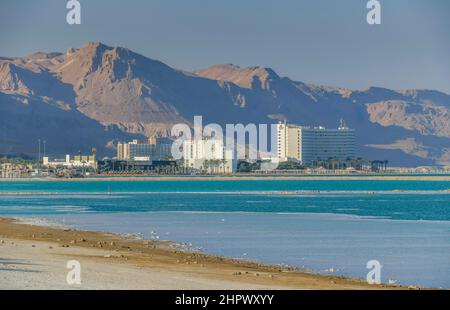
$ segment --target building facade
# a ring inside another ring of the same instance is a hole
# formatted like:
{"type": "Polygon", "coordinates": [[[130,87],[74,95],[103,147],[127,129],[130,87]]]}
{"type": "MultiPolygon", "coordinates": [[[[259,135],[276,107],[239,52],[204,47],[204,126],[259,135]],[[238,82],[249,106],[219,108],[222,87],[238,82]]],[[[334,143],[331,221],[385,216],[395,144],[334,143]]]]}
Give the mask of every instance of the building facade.
{"type": "Polygon", "coordinates": [[[183,142],[183,163],[186,168],[197,170],[212,174],[223,173],[232,173],[235,168],[232,151],[226,150],[223,141],[214,139],[204,139],[200,140],[187,140],[183,142]]]}
{"type": "Polygon", "coordinates": [[[3,163],[1,164],[0,165],[0,178],[21,178],[30,176],[30,172],[32,168],[31,165],[12,163],[3,163]]]}
{"type": "Polygon", "coordinates": [[[341,127],[337,129],[326,129],[322,127],[315,128],[301,128],[301,161],[304,163],[311,164],[315,162],[331,160],[337,160],[343,162],[349,160],[355,159],[356,155],[355,144],[355,131],[346,127],[341,127]]]}
{"type": "Polygon", "coordinates": [[[97,169],[97,163],[95,155],[85,155],[87,156],[77,155],[72,157],[66,154],[65,159],[57,159],[50,161],[49,157],[43,157],[43,166],[51,168],[65,167],[66,168],[88,168],[97,169]]]}
{"type": "Polygon", "coordinates": [[[155,146],[155,151],[154,158],[159,161],[163,161],[165,160],[172,159],[173,158],[172,153],[172,147],[174,140],[168,137],[157,137],[155,142],[156,148],[155,146]]]}
{"type": "Polygon", "coordinates": [[[155,146],[154,144],[142,143],[138,143],[136,140],[131,143],[128,144],[129,152],[129,159],[135,160],[138,161],[150,161],[153,157],[155,153],[155,146]]]}
{"type": "Polygon", "coordinates": [[[355,130],[349,128],[343,125],[336,129],[327,129],[323,127],[307,127],[285,124],[287,123],[281,123],[277,125],[277,149],[278,161],[283,162],[293,160],[309,165],[322,161],[333,160],[344,161],[356,158],[355,139],[355,130]]]}
{"type": "Polygon", "coordinates": [[[129,143],[125,143],[119,142],[117,146],[117,159],[120,160],[126,160],[130,159],[130,152],[129,143]]]}
{"type": "Polygon", "coordinates": [[[117,148],[117,160],[147,161],[156,160],[156,161],[165,160],[172,158],[171,151],[173,140],[169,138],[165,137],[151,138],[148,143],[139,143],[138,140],[133,140],[132,142],[124,143],[118,143],[117,148]]]}
{"type": "Polygon", "coordinates": [[[279,161],[282,162],[292,160],[301,161],[302,156],[301,151],[301,127],[287,124],[288,123],[279,123],[277,126],[277,153],[279,161]]]}

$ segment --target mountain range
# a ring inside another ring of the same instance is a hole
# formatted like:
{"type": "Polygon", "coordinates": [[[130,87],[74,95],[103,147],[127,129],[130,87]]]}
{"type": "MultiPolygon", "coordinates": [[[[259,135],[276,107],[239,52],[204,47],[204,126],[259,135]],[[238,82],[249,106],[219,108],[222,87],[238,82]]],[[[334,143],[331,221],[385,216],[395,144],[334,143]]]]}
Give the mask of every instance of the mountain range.
{"type": "Polygon", "coordinates": [[[280,76],[274,70],[257,66],[244,68],[231,64],[216,65],[205,69],[190,72],[173,68],[159,61],[143,56],[123,47],[110,47],[101,43],[89,43],[83,47],[70,49],[64,53],[36,53],[26,57],[0,57],[0,154],[37,154],[37,139],[47,140],[47,153],[61,155],[67,153],[88,152],[95,146],[100,155],[113,155],[116,142],[168,134],[173,124],[181,122],[191,124],[194,115],[202,115],[205,123],[271,123],[286,121],[303,125],[336,128],[342,117],[350,128],[357,129],[357,151],[359,156],[368,159],[386,159],[396,166],[446,165],[450,164],[450,95],[434,90],[393,90],[379,87],[357,90],[304,83],[280,76]]]}

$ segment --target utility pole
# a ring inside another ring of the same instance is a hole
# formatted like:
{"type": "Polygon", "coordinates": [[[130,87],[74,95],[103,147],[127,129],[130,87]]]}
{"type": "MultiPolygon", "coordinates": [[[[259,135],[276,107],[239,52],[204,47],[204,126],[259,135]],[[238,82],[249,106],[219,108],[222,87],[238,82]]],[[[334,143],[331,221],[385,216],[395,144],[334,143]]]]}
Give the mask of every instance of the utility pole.
{"type": "Polygon", "coordinates": [[[38,169],[40,168],[41,160],[41,139],[38,139],[38,169]]]}
{"type": "Polygon", "coordinates": [[[46,140],[44,140],[43,143],[43,157],[46,157],[46,140]]]}

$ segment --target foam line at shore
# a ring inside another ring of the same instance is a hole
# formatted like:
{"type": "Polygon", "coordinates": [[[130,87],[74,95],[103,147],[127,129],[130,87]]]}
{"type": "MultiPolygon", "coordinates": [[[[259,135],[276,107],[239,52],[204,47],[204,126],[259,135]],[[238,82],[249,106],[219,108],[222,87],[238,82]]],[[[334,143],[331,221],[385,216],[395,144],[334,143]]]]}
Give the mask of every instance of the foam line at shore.
{"type": "Polygon", "coordinates": [[[266,195],[289,196],[306,196],[313,197],[323,195],[426,195],[437,194],[446,195],[450,194],[450,189],[446,190],[350,190],[346,191],[340,190],[327,190],[316,191],[312,190],[300,191],[261,191],[257,190],[253,191],[180,191],[141,191],[137,192],[129,191],[116,191],[110,194],[106,192],[76,192],[66,191],[60,192],[20,191],[0,191],[0,195],[9,196],[34,196],[32,195],[43,196],[47,195],[50,196],[59,195],[67,198],[68,196],[88,198],[91,196],[97,199],[99,194],[109,199],[118,198],[123,198],[123,195],[141,195],[156,194],[160,195],[169,194],[181,195],[185,194],[190,195],[266,195]]]}

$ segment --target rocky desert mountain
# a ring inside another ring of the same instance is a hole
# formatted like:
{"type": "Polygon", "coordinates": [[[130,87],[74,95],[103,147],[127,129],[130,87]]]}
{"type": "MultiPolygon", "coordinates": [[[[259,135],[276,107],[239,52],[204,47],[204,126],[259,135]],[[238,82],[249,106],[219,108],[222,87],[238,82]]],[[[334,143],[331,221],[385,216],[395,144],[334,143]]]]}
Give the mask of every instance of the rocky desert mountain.
{"type": "Polygon", "coordinates": [[[60,154],[81,150],[86,151],[95,146],[101,154],[108,155],[114,153],[113,146],[117,141],[168,133],[173,124],[181,122],[191,124],[194,115],[202,115],[206,123],[272,123],[283,120],[304,125],[321,125],[335,128],[343,117],[347,124],[357,130],[358,154],[367,159],[389,159],[392,165],[412,166],[450,163],[450,95],[432,90],[405,90],[399,91],[373,87],[362,91],[303,83],[280,76],[270,68],[254,67],[242,68],[233,64],[218,65],[192,72],[175,69],[159,61],[148,58],[122,47],[110,47],[100,43],[89,43],[81,48],[72,48],[64,53],[36,53],[28,57],[0,58],[0,153],[36,153],[37,139],[46,139],[51,153],[60,154]]]}

